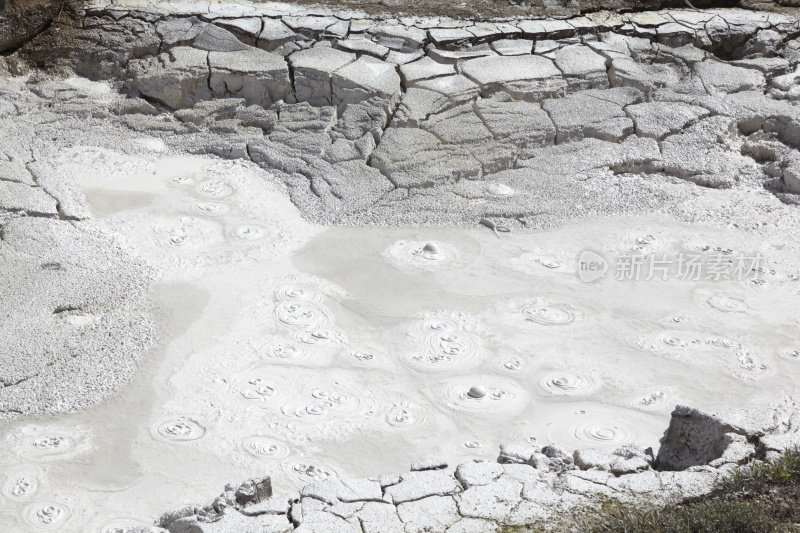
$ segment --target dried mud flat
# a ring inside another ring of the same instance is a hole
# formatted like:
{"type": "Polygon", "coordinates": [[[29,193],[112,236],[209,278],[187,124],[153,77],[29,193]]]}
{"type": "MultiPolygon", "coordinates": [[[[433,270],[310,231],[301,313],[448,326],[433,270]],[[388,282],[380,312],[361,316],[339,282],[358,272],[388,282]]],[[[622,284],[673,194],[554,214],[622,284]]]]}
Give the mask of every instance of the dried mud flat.
{"type": "Polygon", "coordinates": [[[281,4],[123,2],[82,7],[4,59],[0,86],[0,342],[0,499],[0,526],[11,531],[403,531],[493,531],[503,524],[549,523],[602,497],[672,499],[707,492],[719,475],[797,443],[798,407],[784,396],[798,387],[800,130],[798,18],[792,10],[676,9],[625,14],[599,12],[559,19],[503,16],[480,21],[281,4]],[[177,507],[217,493],[226,482],[256,477],[254,482],[232,485],[211,504],[177,507]]]}

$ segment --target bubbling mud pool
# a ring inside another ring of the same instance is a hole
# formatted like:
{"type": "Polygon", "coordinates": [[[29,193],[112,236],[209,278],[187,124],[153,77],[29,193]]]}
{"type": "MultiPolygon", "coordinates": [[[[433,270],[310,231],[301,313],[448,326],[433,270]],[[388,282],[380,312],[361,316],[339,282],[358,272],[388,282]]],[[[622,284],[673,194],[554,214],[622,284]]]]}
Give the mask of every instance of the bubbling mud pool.
{"type": "MultiPolygon", "coordinates": [[[[97,221],[162,272],[155,299],[160,340],[128,388],[102,405],[78,414],[23,419],[5,427],[0,435],[0,530],[117,532],[155,519],[161,510],[207,498],[229,481],[270,474],[277,494],[287,493],[307,483],[336,476],[367,476],[406,469],[409,461],[437,455],[453,463],[474,457],[495,458],[500,442],[558,443],[566,448],[613,448],[629,442],[655,447],[677,401],[712,410],[774,396],[798,385],[800,342],[796,335],[800,295],[792,282],[799,268],[796,247],[730,230],[686,225],[667,218],[594,218],[542,233],[509,233],[453,228],[320,228],[307,223],[261,169],[242,163],[166,154],[156,141],[141,140],[151,154],[134,156],[96,148],[75,148],[63,154],[58,165],[84,193],[97,221]],[[633,275],[623,268],[630,258],[677,257],[688,253],[706,265],[760,255],[758,276],[729,279],[679,279],[675,272],[633,275]],[[589,249],[607,260],[605,275],[588,283],[579,276],[581,253],[589,249]]],[[[514,194],[513,190],[491,189],[487,195],[514,194]]]]}

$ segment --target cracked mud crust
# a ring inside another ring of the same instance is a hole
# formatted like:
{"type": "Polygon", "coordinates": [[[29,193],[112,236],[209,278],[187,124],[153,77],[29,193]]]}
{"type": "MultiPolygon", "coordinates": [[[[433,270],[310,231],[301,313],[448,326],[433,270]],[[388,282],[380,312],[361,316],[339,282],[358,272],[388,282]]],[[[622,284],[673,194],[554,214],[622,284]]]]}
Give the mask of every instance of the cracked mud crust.
{"type": "Polygon", "coordinates": [[[627,445],[607,454],[585,449],[570,453],[556,446],[520,445],[503,446],[496,461],[470,461],[449,469],[444,461],[432,459],[415,462],[407,473],[360,479],[329,479],[304,486],[295,497],[276,496],[269,478],[227,485],[224,492],[206,505],[186,506],[164,513],[153,530],[165,527],[170,533],[256,531],[263,533],[308,532],[396,533],[438,531],[451,533],[517,531],[561,531],[582,531],[581,515],[598,512],[606,501],[633,507],[644,502],[648,507],[698,499],[718,489],[719,482],[766,459],[776,460],[799,444],[796,422],[798,414],[796,402],[788,398],[779,404],[752,409],[733,409],[711,415],[685,407],[676,408],[656,458],[651,451],[627,445]],[[681,457],[682,466],[670,464],[670,458],[681,457]]]}
{"type": "Polygon", "coordinates": [[[59,64],[91,78],[119,80],[130,97],[115,113],[134,131],[160,130],[174,135],[171,142],[192,152],[252,160],[286,183],[292,200],[312,221],[329,224],[476,224],[481,218],[508,227],[547,228],[578,215],[675,212],[694,190],[684,185],[770,191],[787,203],[795,202],[799,187],[796,148],[800,142],[795,83],[800,47],[796,14],[727,10],[677,10],[626,14],[598,13],[564,19],[521,19],[486,23],[422,17],[364,18],[364,14],[284,4],[211,4],[200,12],[188,4],[159,5],[141,2],[86,7],[73,34],[53,27],[20,54],[43,67],[59,64]]]}

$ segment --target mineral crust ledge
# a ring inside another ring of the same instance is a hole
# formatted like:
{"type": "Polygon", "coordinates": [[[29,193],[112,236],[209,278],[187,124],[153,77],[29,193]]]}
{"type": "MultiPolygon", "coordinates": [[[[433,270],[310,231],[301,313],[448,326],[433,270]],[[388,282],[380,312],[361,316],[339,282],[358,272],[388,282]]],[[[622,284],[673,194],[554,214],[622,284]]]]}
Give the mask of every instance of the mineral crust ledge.
{"type": "Polygon", "coordinates": [[[363,479],[330,479],[306,485],[292,498],[273,496],[269,477],[228,485],[223,493],[207,505],[185,506],[165,513],[151,531],[168,531],[172,533],[271,533],[304,532],[401,533],[439,531],[450,533],[482,533],[499,531],[503,525],[537,525],[546,529],[569,528],[569,517],[577,516],[609,498],[632,504],[645,499],[649,504],[674,502],[710,493],[720,478],[756,461],[773,458],[800,445],[800,406],[789,396],[777,405],[706,413],[682,405],[675,408],[657,454],[629,444],[609,453],[580,449],[570,453],[554,445],[518,444],[501,446],[497,461],[470,461],[451,468],[442,460],[428,459],[413,463],[409,472],[363,479]]]}

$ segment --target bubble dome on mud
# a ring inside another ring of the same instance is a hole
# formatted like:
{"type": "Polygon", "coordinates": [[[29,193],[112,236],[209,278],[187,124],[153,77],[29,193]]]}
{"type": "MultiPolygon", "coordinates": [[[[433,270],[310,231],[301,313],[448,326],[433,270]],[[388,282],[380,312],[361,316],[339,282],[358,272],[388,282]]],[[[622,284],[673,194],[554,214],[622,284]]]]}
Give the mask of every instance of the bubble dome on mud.
{"type": "Polygon", "coordinates": [[[457,249],[449,244],[430,241],[412,241],[400,240],[384,250],[382,254],[388,262],[401,269],[413,271],[418,270],[436,270],[452,264],[459,256],[457,249]]]}
{"type": "Polygon", "coordinates": [[[479,375],[471,377],[464,377],[448,381],[440,386],[436,394],[447,408],[472,415],[489,416],[507,416],[515,414],[526,408],[530,400],[529,396],[521,386],[511,380],[485,375],[479,375]]]}

